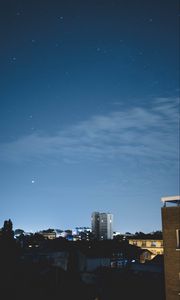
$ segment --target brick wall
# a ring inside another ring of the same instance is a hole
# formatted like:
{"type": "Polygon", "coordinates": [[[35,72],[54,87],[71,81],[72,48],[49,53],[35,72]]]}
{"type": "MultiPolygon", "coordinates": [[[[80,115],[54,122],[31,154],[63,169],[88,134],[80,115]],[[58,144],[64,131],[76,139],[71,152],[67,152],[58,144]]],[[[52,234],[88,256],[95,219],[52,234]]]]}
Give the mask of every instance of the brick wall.
{"type": "Polygon", "coordinates": [[[162,223],[163,229],[164,251],[164,260],[165,274],[166,296],[166,300],[180,300],[180,295],[178,295],[180,292],[180,249],[176,249],[177,242],[176,235],[176,230],[180,228],[180,206],[175,206],[177,207],[163,207],[162,210],[162,223]]]}

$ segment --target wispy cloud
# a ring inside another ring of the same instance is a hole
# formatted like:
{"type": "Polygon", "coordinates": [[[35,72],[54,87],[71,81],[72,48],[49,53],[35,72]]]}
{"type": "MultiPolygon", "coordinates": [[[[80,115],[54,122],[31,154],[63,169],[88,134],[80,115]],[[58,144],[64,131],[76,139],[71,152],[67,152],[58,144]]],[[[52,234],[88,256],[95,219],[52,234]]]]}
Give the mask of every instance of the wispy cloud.
{"type": "Polygon", "coordinates": [[[178,122],[179,116],[177,99],[171,99],[161,98],[154,101],[151,107],[135,107],[127,109],[120,108],[121,110],[112,112],[106,115],[97,115],[93,116],[87,120],[74,125],[56,133],[52,136],[37,132],[26,136],[20,137],[15,141],[8,143],[0,144],[0,159],[13,162],[17,162],[37,160],[51,159],[56,161],[61,160],[65,162],[78,161],[82,159],[100,160],[103,159],[119,159],[127,157],[141,157],[145,159],[166,160],[177,160],[178,156],[178,136],[179,126],[178,122]]]}

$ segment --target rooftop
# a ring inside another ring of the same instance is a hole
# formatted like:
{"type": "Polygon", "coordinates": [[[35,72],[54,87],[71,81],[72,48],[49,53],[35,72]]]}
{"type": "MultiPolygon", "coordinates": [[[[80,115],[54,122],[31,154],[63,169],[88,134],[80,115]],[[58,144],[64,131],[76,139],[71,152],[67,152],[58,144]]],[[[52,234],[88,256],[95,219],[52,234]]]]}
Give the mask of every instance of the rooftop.
{"type": "Polygon", "coordinates": [[[180,203],[180,196],[178,195],[176,196],[174,196],[162,197],[161,200],[164,204],[165,207],[166,205],[166,203],[177,204],[179,207],[180,203]]]}

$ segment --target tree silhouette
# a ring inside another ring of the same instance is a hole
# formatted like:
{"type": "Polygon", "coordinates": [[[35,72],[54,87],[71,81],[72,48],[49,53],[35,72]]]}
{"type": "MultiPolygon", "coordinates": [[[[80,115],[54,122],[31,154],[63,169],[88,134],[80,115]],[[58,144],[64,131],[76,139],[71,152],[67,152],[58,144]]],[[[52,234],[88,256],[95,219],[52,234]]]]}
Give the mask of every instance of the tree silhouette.
{"type": "Polygon", "coordinates": [[[5,220],[4,223],[2,230],[2,236],[3,238],[8,240],[12,240],[14,236],[13,228],[13,224],[10,218],[9,220],[5,220]]]}

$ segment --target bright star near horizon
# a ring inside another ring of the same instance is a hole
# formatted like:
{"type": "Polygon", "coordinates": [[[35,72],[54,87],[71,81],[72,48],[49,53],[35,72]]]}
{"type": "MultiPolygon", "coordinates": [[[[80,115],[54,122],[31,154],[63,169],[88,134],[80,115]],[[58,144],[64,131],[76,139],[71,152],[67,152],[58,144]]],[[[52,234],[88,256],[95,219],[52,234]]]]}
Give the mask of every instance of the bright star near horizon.
{"type": "Polygon", "coordinates": [[[35,180],[32,180],[31,183],[34,184],[35,182],[35,180]]]}

